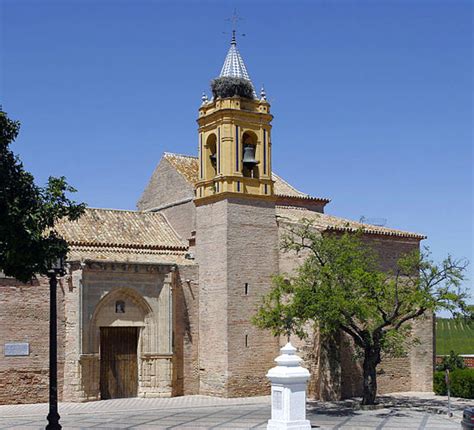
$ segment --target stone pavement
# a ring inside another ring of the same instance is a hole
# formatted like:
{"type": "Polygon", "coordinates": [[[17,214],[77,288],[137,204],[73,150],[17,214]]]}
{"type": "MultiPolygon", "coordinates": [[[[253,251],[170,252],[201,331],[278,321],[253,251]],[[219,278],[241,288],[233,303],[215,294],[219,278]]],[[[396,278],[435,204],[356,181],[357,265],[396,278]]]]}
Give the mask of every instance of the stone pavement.
{"type": "MultiPolygon", "coordinates": [[[[270,397],[227,399],[215,398],[204,396],[187,396],[162,399],[120,399],[81,403],[61,403],[59,409],[62,424],[64,429],[228,429],[265,429],[270,413],[270,397]]],[[[370,410],[356,410],[354,401],[332,402],[308,402],[308,417],[314,428],[325,430],[333,429],[356,430],[382,429],[387,430],[409,430],[413,429],[440,430],[460,429],[460,418],[459,413],[468,401],[453,400],[456,413],[452,419],[445,415],[426,411],[432,408],[442,409],[444,398],[423,393],[404,393],[382,397],[384,406],[380,409],[370,410]]],[[[0,406],[0,429],[44,429],[48,407],[46,403],[32,405],[8,405],[0,406]]]]}

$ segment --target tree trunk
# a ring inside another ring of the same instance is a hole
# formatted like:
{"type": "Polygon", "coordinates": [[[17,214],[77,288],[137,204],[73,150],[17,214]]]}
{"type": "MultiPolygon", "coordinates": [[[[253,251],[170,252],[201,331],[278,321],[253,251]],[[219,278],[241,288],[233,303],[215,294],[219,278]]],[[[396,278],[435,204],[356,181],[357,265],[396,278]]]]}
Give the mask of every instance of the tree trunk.
{"type": "Polygon", "coordinates": [[[376,368],[380,361],[380,352],[373,348],[374,347],[370,347],[365,349],[364,353],[363,374],[363,394],[362,405],[374,405],[376,397],[377,391],[376,368]]]}

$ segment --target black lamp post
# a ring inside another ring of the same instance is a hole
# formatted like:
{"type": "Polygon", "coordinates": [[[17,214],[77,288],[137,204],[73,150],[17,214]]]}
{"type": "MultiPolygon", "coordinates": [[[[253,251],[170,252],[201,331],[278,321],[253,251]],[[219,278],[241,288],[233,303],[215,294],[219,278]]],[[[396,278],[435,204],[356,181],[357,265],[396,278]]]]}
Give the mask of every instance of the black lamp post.
{"type": "Polygon", "coordinates": [[[63,259],[58,259],[49,265],[48,275],[49,279],[50,291],[50,337],[49,341],[50,345],[49,350],[49,412],[47,417],[48,423],[46,427],[47,430],[58,430],[63,428],[59,423],[60,417],[58,413],[58,398],[57,394],[58,390],[57,381],[57,297],[57,276],[64,276],[65,272],[63,259]]]}

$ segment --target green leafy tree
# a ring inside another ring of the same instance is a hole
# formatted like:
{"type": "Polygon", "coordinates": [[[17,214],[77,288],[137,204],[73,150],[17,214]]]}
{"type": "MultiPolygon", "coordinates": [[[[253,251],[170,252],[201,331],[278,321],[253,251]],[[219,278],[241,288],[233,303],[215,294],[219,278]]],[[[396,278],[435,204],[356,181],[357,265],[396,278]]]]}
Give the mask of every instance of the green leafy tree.
{"type": "Polygon", "coordinates": [[[307,257],[291,279],[275,276],[273,289],[264,299],[253,321],[260,328],[272,329],[274,335],[288,335],[294,333],[301,337],[306,335],[305,328],[308,324],[318,328],[322,336],[329,336],[342,331],[352,338],[363,359],[363,405],[375,404],[377,389],[376,369],[383,353],[398,356],[406,353],[409,343],[416,340],[410,334],[410,322],[422,318],[428,313],[444,309],[459,314],[467,313],[465,292],[460,290],[467,262],[447,257],[439,266],[430,260],[428,251],[410,253],[399,260],[397,270],[390,273],[380,270],[377,255],[371,247],[364,242],[362,232],[338,234],[334,233],[320,234],[309,220],[303,220],[302,224],[290,226],[283,240],[282,249],[288,252],[307,252],[307,257]]]}
{"type": "Polygon", "coordinates": [[[460,369],[464,369],[466,366],[462,357],[454,352],[455,351],[451,350],[449,356],[447,356],[443,357],[442,362],[438,365],[436,366],[436,370],[440,371],[460,369]]]}
{"type": "Polygon", "coordinates": [[[50,263],[66,256],[68,249],[67,243],[54,229],[55,223],[62,218],[66,217],[71,220],[75,220],[83,213],[85,206],[71,201],[66,195],[76,190],[68,185],[64,177],[50,177],[45,187],[40,187],[35,184],[33,176],[25,170],[19,158],[11,151],[10,146],[18,136],[21,123],[9,119],[6,113],[0,108],[0,269],[8,276],[14,277],[21,281],[26,282],[30,280],[37,274],[46,274],[50,263]]]}

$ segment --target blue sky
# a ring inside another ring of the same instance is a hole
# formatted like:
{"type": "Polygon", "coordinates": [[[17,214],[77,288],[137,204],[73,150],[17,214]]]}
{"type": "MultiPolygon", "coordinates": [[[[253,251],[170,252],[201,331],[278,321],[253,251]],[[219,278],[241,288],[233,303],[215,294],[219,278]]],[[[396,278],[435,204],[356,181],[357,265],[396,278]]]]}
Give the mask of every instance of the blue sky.
{"type": "Polygon", "coordinates": [[[472,238],[473,173],[472,140],[472,2],[455,0],[341,1],[225,1],[71,0],[55,1],[1,0],[1,103],[10,116],[22,122],[21,136],[13,147],[40,184],[50,175],[64,175],[79,191],[76,197],[94,207],[133,209],[163,151],[196,154],[197,144],[196,120],[202,90],[208,90],[209,80],[218,75],[228,48],[231,26],[225,19],[236,9],[244,19],[239,23],[239,47],[257,90],[264,82],[275,118],[273,122],[273,169],[299,189],[310,194],[333,199],[326,212],[358,220],[361,216],[386,218],[388,226],[424,233],[436,259],[448,253],[474,261],[472,238]]]}

